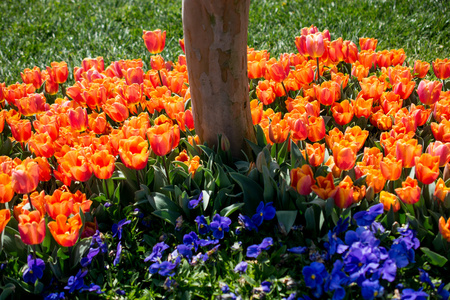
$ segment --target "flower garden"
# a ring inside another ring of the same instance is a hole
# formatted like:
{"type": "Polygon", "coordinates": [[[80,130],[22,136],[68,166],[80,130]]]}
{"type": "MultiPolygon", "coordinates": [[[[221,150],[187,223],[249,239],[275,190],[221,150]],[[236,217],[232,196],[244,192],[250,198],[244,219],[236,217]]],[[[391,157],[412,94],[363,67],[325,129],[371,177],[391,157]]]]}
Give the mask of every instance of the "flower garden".
{"type": "Polygon", "coordinates": [[[248,141],[254,156],[238,161],[230,155],[228,137],[218,135],[218,148],[202,144],[195,131],[185,55],[164,60],[166,32],[162,30],[143,31],[142,46],[150,52],[148,57],[107,62],[101,57],[84,59],[80,66],[69,66],[65,61],[54,61],[44,68],[30,66],[21,72],[22,83],[0,85],[0,299],[20,299],[31,296],[49,299],[145,299],[162,298],[277,299],[352,298],[449,299],[450,219],[450,59],[437,58],[430,63],[418,60],[408,66],[404,49],[378,49],[376,37],[345,40],[328,31],[311,26],[303,28],[291,39],[298,51],[271,57],[269,50],[247,48],[251,115],[256,135],[256,142],[248,141]],[[148,70],[142,60],[150,60],[148,70]]]}

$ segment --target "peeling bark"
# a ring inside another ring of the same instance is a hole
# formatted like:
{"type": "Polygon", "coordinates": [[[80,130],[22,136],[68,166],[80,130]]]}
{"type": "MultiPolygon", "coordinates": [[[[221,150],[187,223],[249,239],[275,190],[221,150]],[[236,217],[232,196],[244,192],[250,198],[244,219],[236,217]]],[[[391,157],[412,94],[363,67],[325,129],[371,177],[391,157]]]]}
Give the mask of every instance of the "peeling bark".
{"type": "Polygon", "coordinates": [[[244,139],[255,140],[249,100],[247,68],[247,43],[249,10],[250,0],[183,0],[183,22],[186,58],[187,63],[191,97],[196,131],[202,142],[207,142],[209,146],[217,145],[217,134],[225,135],[230,141],[232,156],[243,158],[242,149],[247,155],[251,155],[251,150],[244,139]]]}

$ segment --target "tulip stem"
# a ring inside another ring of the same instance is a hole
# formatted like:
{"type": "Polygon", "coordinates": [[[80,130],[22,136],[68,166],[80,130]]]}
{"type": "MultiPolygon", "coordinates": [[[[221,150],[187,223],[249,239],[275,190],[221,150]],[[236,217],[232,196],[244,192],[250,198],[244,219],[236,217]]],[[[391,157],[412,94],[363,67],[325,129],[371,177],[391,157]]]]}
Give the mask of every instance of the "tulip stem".
{"type": "Polygon", "coordinates": [[[318,57],[316,58],[317,66],[316,71],[314,77],[314,82],[318,84],[319,82],[319,59],[318,57]]]}
{"type": "Polygon", "coordinates": [[[160,86],[163,86],[161,74],[159,69],[158,72],[157,70],[160,82],[160,86]]]}
{"type": "Polygon", "coordinates": [[[33,212],[34,208],[31,200],[30,193],[27,193],[28,201],[30,204],[31,209],[33,212]]]}
{"type": "Polygon", "coordinates": [[[140,183],[139,174],[139,170],[136,170],[136,175],[137,183],[138,191],[140,188],[140,183]]]}
{"type": "Polygon", "coordinates": [[[34,244],[33,246],[32,244],[33,250],[33,257],[36,262],[36,244],[34,244]]]}
{"type": "Polygon", "coordinates": [[[162,156],[164,168],[166,173],[168,183],[170,186],[170,179],[169,172],[167,164],[166,157],[165,155],[162,156]]]}
{"type": "Polygon", "coordinates": [[[109,193],[109,191],[107,179],[104,179],[103,181],[105,189],[105,192],[108,199],[111,200],[109,193]]]}

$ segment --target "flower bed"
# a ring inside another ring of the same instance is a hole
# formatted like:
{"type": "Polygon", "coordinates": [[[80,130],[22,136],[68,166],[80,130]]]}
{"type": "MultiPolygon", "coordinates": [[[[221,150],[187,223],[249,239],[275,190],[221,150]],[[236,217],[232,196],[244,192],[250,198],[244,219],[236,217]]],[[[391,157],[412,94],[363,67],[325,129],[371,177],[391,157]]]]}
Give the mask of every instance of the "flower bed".
{"type": "Polygon", "coordinates": [[[195,133],[185,58],[181,55],[176,63],[167,62],[158,54],[164,49],[166,32],[144,30],[143,39],[149,52],[151,69],[144,72],[142,59],[116,61],[105,67],[104,58],[86,59],[73,71],[75,84],[67,85],[68,67],[65,62],[54,62],[42,72],[38,67],[22,71],[23,82],[8,86],[0,84],[1,115],[0,180],[1,282],[2,296],[25,297],[26,293],[41,295],[50,299],[83,298],[95,292],[100,297],[155,298],[169,295],[176,298],[186,296],[233,298],[331,297],[335,299],[391,297],[410,299],[427,297],[448,298],[448,267],[450,232],[448,187],[450,152],[448,116],[450,61],[438,59],[431,64],[416,60],[414,68],[405,65],[406,55],[402,49],[376,51],[377,39],[361,38],[358,45],[340,38],[332,41],[329,31],[320,32],[313,26],[303,29],[295,41],[299,53],[281,55],[277,60],[264,50],[248,49],[248,69],[252,119],[256,133],[256,143],[248,142],[256,157],[255,161],[236,161],[230,156],[228,138],[220,136],[217,150],[202,145],[195,133]]]}

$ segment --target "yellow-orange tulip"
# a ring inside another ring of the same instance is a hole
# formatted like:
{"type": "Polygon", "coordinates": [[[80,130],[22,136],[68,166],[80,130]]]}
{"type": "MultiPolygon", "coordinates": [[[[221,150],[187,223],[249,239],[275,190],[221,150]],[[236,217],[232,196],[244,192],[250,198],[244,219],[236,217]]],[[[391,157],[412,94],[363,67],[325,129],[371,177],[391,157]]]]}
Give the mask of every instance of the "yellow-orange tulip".
{"type": "Polygon", "coordinates": [[[11,213],[9,209],[4,209],[0,210],[0,234],[1,234],[9,221],[11,217],[11,213]]]}
{"type": "Polygon", "coordinates": [[[427,153],[423,153],[420,157],[415,157],[415,166],[416,178],[420,181],[425,184],[430,184],[436,180],[439,175],[439,160],[440,160],[438,156],[433,156],[427,153]]]}
{"type": "Polygon", "coordinates": [[[416,60],[414,64],[414,76],[418,78],[424,78],[427,74],[429,70],[430,66],[430,64],[429,63],[424,61],[416,60]]]}
{"type": "Polygon", "coordinates": [[[396,143],[396,155],[397,159],[402,160],[403,167],[406,168],[410,168],[414,166],[415,164],[415,158],[416,156],[420,156],[422,153],[422,145],[417,143],[419,142],[415,139],[411,139],[406,141],[404,140],[398,140],[396,143]]]}
{"type": "Polygon", "coordinates": [[[71,218],[67,219],[66,215],[59,215],[56,217],[56,221],[52,221],[48,223],[49,230],[56,241],[59,245],[66,247],[70,247],[74,246],[78,239],[79,235],[79,231],[83,224],[80,216],[81,215],[77,214],[71,218]]]}
{"type": "Polygon", "coordinates": [[[324,120],[321,116],[319,117],[310,116],[308,120],[308,138],[311,142],[315,142],[319,141],[325,137],[326,133],[325,126],[325,122],[324,120]]]}
{"type": "Polygon", "coordinates": [[[450,218],[446,221],[442,215],[439,220],[439,230],[443,238],[449,242],[450,242],[450,218]]]}
{"type": "Polygon", "coordinates": [[[65,83],[68,77],[68,67],[66,62],[63,61],[59,63],[57,62],[52,62],[51,64],[51,68],[46,66],[48,74],[50,77],[51,81],[55,82],[56,84],[60,84],[65,83]]]}
{"type": "Polygon", "coordinates": [[[8,176],[10,175],[4,173],[0,173],[0,203],[5,203],[10,202],[14,195],[14,191],[12,187],[11,180],[11,176],[8,176]]]}
{"type": "Polygon", "coordinates": [[[314,175],[310,166],[306,164],[301,167],[302,168],[299,167],[295,169],[292,169],[290,173],[291,182],[291,186],[296,189],[297,192],[301,195],[309,195],[312,191],[312,186],[315,184],[314,175]]]}
{"type": "Polygon", "coordinates": [[[306,150],[309,162],[310,165],[316,167],[323,163],[324,159],[325,151],[325,145],[323,142],[322,144],[318,143],[310,144],[306,143],[306,150]]]}
{"type": "Polygon", "coordinates": [[[436,60],[432,62],[433,70],[437,78],[444,80],[450,77],[450,59],[446,59],[440,60],[442,59],[436,59],[436,60]]]}
{"type": "Polygon", "coordinates": [[[134,170],[141,170],[147,165],[149,153],[149,146],[147,141],[140,136],[132,136],[127,139],[123,139],[119,141],[119,153],[121,160],[125,165],[127,167],[134,170]]]}
{"type": "Polygon", "coordinates": [[[333,174],[332,173],[328,173],[326,177],[320,176],[316,177],[317,183],[318,184],[313,185],[311,188],[313,192],[317,194],[320,198],[326,200],[331,197],[335,189],[333,174]]]}
{"type": "Polygon", "coordinates": [[[447,195],[450,190],[445,184],[444,180],[441,178],[439,178],[436,184],[435,189],[434,196],[442,202],[444,202],[445,199],[447,195]]]}
{"type": "Polygon", "coordinates": [[[365,186],[358,187],[353,185],[353,182],[349,176],[347,175],[339,184],[331,195],[335,202],[335,205],[342,209],[348,207],[352,204],[358,202],[364,198],[366,190],[365,191],[365,186]]]}
{"type": "Polygon", "coordinates": [[[332,150],[335,164],[339,169],[344,170],[349,170],[353,168],[355,164],[356,160],[357,146],[355,143],[350,142],[346,140],[342,140],[339,142],[333,144],[332,150]]]}
{"type": "Polygon", "coordinates": [[[157,126],[150,127],[147,131],[147,136],[150,143],[151,148],[154,153],[159,156],[163,156],[169,153],[173,149],[178,146],[180,133],[177,125],[172,126],[165,122],[164,124],[157,126]]]}
{"type": "Polygon", "coordinates": [[[146,46],[148,50],[151,54],[157,54],[163,51],[164,47],[165,47],[166,31],[163,32],[159,29],[158,29],[154,31],[147,31],[143,30],[143,38],[146,46]]]}
{"type": "Polygon", "coordinates": [[[402,161],[401,159],[397,160],[397,159],[394,155],[390,154],[386,155],[388,156],[383,157],[383,158],[380,162],[380,169],[383,176],[386,180],[390,180],[394,181],[400,178],[402,170],[402,161]]]}
{"type": "Polygon", "coordinates": [[[20,164],[16,166],[14,170],[12,170],[11,183],[13,189],[16,193],[21,194],[26,194],[30,193],[36,189],[39,183],[39,165],[34,161],[30,158],[27,158],[20,164]]]}
{"type": "Polygon", "coordinates": [[[345,100],[341,102],[334,102],[331,109],[333,117],[336,123],[342,126],[347,124],[352,120],[354,112],[353,107],[353,105],[347,100],[345,100]]]}
{"type": "Polygon", "coordinates": [[[70,150],[60,159],[58,160],[60,165],[65,171],[66,173],[70,174],[72,179],[76,181],[84,182],[88,180],[91,176],[93,171],[88,157],[89,157],[90,153],[86,153],[85,151],[77,150],[70,150]]]}
{"type": "Polygon", "coordinates": [[[381,191],[380,194],[380,201],[383,205],[385,211],[389,211],[393,206],[393,211],[396,212],[400,209],[400,203],[397,197],[393,194],[385,191],[381,191]]]}
{"type": "Polygon", "coordinates": [[[18,216],[19,222],[18,227],[20,235],[22,240],[25,244],[30,245],[40,244],[44,240],[46,231],[45,220],[38,210],[36,210],[29,212],[28,210],[24,210],[23,213],[18,216]]]}
{"type": "Polygon", "coordinates": [[[402,187],[400,188],[395,189],[396,194],[397,194],[402,201],[407,204],[413,204],[419,201],[421,193],[421,189],[418,185],[417,180],[413,179],[408,176],[406,180],[402,183],[402,187]]]}
{"type": "Polygon", "coordinates": [[[378,40],[373,38],[360,38],[359,41],[360,49],[363,50],[371,50],[375,51],[375,48],[376,50],[378,40]]]}
{"type": "Polygon", "coordinates": [[[111,178],[115,168],[115,158],[114,156],[110,154],[108,150],[104,150],[96,152],[90,157],[90,158],[95,176],[100,179],[107,179],[111,178]]]}

